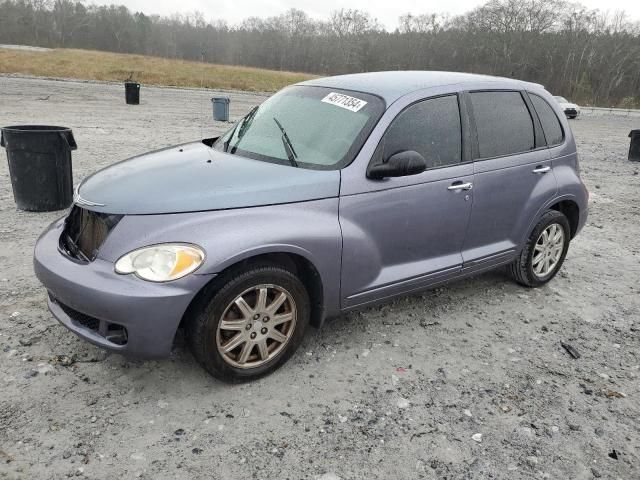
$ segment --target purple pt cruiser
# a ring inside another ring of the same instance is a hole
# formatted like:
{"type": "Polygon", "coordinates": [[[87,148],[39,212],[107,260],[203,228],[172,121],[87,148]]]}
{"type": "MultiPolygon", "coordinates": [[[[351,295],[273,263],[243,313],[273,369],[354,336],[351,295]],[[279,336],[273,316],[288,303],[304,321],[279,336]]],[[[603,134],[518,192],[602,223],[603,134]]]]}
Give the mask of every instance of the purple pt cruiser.
{"type": "Polygon", "coordinates": [[[296,351],[309,324],[319,327],[326,318],[502,266],[517,282],[527,287],[540,287],[552,279],[563,264],[569,245],[586,221],[588,193],[580,178],[575,142],[563,112],[550,94],[540,85],[509,79],[459,73],[398,71],[349,75],[316,79],[285,88],[252,110],[223,136],[167,148],[131,158],[93,174],[78,187],[72,209],[43,233],[35,248],[35,272],[48,291],[50,311],[65,327],[94,344],[119,353],[152,359],[169,355],[177,328],[182,327],[195,358],[215,377],[229,381],[254,379],[277,369],[296,351]]]}

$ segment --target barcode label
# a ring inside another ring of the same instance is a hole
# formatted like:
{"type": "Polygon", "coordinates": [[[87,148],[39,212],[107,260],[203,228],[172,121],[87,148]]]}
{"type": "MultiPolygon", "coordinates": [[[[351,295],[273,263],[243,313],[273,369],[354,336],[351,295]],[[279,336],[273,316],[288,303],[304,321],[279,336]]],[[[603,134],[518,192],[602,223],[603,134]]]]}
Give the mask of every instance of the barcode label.
{"type": "Polygon", "coordinates": [[[339,107],[344,108],[353,112],[357,112],[364,107],[368,103],[365,101],[354,97],[334,92],[332,92],[322,99],[322,102],[331,104],[339,107]]]}

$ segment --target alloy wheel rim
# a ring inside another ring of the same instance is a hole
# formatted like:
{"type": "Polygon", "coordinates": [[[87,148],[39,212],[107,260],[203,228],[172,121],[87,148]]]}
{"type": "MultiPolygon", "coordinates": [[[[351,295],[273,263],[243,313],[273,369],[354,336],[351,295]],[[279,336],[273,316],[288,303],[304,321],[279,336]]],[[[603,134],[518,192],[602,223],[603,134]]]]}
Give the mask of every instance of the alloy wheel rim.
{"type": "Polygon", "coordinates": [[[237,368],[254,368],[259,367],[272,360],[282,352],[292,336],[296,326],[297,312],[295,302],[291,294],[285,289],[279,286],[271,284],[260,284],[245,290],[227,305],[218,324],[216,335],[216,343],[218,351],[226,363],[237,368]]]}
{"type": "Polygon", "coordinates": [[[547,277],[556,267],[563,253],[565,236],[563,228],[558,223],[553,223],[545,228],[538,238],[534,247],[534,252],[532,258],[532,265],[534,274],[539,278],[547,277]]]}

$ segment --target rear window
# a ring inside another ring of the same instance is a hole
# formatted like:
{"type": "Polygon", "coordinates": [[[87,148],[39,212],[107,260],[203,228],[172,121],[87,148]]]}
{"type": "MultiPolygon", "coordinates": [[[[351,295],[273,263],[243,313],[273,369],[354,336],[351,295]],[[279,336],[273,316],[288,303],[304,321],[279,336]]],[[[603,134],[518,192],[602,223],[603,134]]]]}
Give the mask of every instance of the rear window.
{"type": "Polygon", "coordinates": [[[547,145],[552,146],[557,145],[562,143],[564,139],[564,133],[560,122],[551,106],[540,96],[530,93],[529,96],[542,125],[547,145]]]}
{"type": "Polygon", "coordinates": [[[520,93],[508,91],[485,91],[470,93],[477,130],[480,158],[488,158],[526,152],[535,148],[533,122],[529,111],[520,93]]]}

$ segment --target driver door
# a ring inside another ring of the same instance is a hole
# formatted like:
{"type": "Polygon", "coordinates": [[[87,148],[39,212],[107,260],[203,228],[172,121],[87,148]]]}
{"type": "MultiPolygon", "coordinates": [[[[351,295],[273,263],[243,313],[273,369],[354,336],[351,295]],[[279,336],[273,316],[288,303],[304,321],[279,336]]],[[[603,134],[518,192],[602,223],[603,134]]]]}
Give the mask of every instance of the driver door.
{"type": "MultiPolygon", "coordinates": [[[[415,175],[358,182],[360,192],[340,196],[339,215],[343,236],[343,249],[341,282],[342,308],[352,308],[422,288],[455,276],[462,270],[462,250],[472,206],[473,165],[463,145],[464,130],[458,96],[454,94],[421,100],[408,106],[397,115],[383,135],[373,160],[384,159],[400,151],[417,151],[427,160],[427,170],[415,175]]],[[[342,181],[349,181],[348,175],[342,181]]]]}

